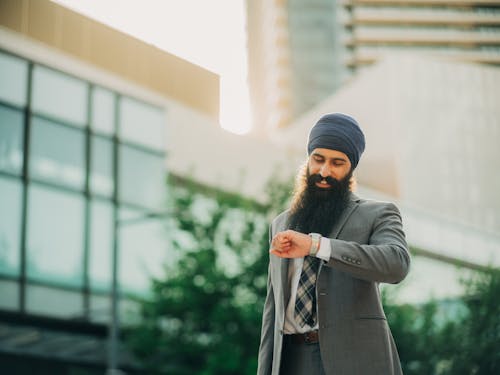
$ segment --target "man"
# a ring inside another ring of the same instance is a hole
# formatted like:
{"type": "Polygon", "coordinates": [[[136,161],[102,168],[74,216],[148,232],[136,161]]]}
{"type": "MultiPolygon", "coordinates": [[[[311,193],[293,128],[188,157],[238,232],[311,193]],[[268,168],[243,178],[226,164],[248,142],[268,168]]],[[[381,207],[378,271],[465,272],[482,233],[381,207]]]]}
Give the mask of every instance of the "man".
{"type": "Polygon", "coordinates": [[[352,193],[352,174],[357,165],[365,146],[364,134],[355,119],[343,114],[329,114],[322,117],[310,131],[308,143],[308,160],[298,180],[291,208],[274,219],[270,229],[271,244],[267,295],[264,307],[259,355],[258,375],[317,375],[385,375],[402,374],[398,354],[381,304],[379,283],[398,283],[404,279],[409,270],[410,260],[399,211],[394,204],[360,199],[352,193]]]}

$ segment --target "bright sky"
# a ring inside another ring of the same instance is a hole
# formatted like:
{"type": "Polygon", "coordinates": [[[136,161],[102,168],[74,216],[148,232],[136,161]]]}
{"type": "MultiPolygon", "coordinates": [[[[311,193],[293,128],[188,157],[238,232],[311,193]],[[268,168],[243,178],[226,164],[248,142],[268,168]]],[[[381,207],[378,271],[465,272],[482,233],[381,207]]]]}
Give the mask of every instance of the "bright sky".
{"type": "Polygon", "coordinates": [[[52,0],[58,3],[147,42],[216,73],[221,76],[221,104],[220,111],[221,127],[239,134],[243,134],[249,131],[251,126],[248,93],[246,81],[247,74],[244,0],[70,0],[52,0]]]}

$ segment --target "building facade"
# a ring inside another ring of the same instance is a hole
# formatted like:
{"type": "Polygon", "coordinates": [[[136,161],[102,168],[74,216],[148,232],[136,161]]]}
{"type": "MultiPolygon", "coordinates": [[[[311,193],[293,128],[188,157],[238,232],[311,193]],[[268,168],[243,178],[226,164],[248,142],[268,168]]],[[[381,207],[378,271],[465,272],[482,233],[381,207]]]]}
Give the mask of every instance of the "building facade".
{"type": "Polygon", "coordinates": [[[345,54],[340,32],[341,24],[337,22],[339,9],[334,1],[328,0],[283,1],[279,0],[267,1],[247,1],[247,22],[250,96],[254,119],[253,130],[255,135],[265,138],[275,130],[285,127],[294,119],[330,94],[345,81],[349,69],[339,62],[338,57],[345,54]]]}
{"type": "Polygon", "coordinates": [[[282,1],[278,0],[267,1],[257,0],[255,1],[247,1],[247,9],[248,67],[248,81],[253,123],[252,132],[261,138],[265,138],[272,129],[284,126],[291,121],[292,77],[290,58],[288,20],[288,15],[282,1]]]}
{"type": "Polygon", "coordinates": [[[28,374],[36,367],[39,374],[105,373],[105,369],[120,367],[134,373],[134,362],[127,354],[118,356],[119,340],[110,339],[110,333],[117,335],[120,322],[126,322],[132,307],[127,297],[148,292],[150,276],[162,274],[162,264],[169,255],[168,236],[164,226],[168,193],[166,186],[168,143],[173,132],[168,129],[185,125],[213,127],[218,121],[219,79],[217,75],[48,1],[1,1],[0,6],[0,329],[0,362],[5,373],[28,374]],[[114,358],[109,352],[114,345],[114,358]]]}

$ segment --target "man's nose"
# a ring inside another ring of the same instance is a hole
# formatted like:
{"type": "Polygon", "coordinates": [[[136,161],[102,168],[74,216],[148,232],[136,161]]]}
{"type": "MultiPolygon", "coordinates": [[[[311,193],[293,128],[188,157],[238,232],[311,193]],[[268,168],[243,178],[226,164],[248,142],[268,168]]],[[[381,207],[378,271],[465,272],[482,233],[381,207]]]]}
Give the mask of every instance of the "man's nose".
{"type": "Polygon", "coordinates": [[[320,171],[320,175],[323,177],[325,177],[329,176],[330,172],[328,167],[326,163],[322,165],[320,171]]]}

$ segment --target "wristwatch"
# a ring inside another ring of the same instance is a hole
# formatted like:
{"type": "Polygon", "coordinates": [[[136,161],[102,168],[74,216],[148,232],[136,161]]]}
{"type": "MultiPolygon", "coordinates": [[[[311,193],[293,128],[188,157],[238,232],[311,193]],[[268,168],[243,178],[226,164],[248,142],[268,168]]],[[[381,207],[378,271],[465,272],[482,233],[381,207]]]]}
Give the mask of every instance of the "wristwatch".
{"type": "Polygon", "coordinates": [[[311,238],[312,239],[311,246],[309,251],[309,255],[311,256],[315,256],[317,253],[320,247],[321,238],[322,238],[321,234],[315,233],[309,233],[309,235],[311,238]]]}

